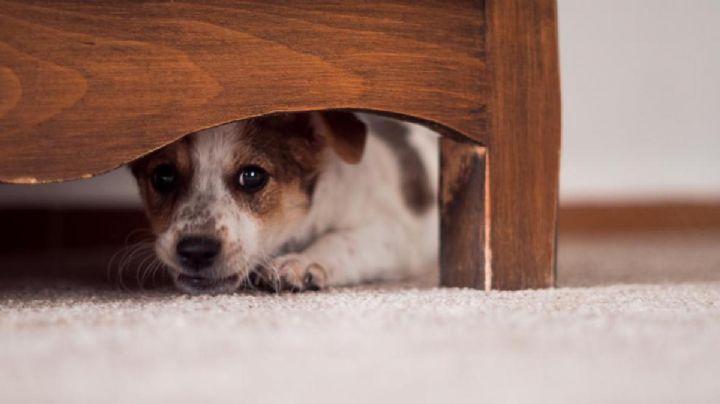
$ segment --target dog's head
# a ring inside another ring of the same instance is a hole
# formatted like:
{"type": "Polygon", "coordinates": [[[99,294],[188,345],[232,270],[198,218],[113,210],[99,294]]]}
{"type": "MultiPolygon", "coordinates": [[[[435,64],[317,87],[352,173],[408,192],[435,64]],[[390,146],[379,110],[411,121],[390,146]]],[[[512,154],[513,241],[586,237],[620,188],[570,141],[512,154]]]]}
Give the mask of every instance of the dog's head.
{"type": "Polygon", "coordinates": [[[311,206],[316,181],[328,159],[338,157],[348,163],[358,163],[363,155],[367,127],[350,112],[327,111],[306,113],[280,114],[231,123],[190,135],[133,163],[131,168],[137,180],[148,217],[157,236],[155,249],[158,256],[169,268],[178,287],[189,292],[225,292],[234,290],[253,268],[292,238],[303,223],[311,206]]]}

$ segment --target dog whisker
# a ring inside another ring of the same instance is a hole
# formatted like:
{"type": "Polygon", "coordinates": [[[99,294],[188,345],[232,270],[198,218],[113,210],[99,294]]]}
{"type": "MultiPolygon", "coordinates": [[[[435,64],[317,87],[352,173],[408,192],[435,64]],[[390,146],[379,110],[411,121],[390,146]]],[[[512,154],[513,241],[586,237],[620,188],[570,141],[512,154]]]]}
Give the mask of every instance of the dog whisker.
{"type": "Polygon", "coordinates": [[[140,240],[113,256],[107,272],[122,286],[133,276],[138,287],[143,290],[163,270],[170,274],[177,287],[188,292],[223,293],[245,286],[251,289],[268,289],[277,293],[288,286],[297,291],[321,289],[333,284],[348,284],[372,279],[395,278],[394,274],[422,261],[433,262],[437,241],[437,210],[434,204],[437,139],[401,124],[371,124],[349,111],[314,111],[310,112],[280,114],[237,121],[202,130],[133,162],[131,168],[139,186],[150,224],[148,229],[137,229],[126,236],[125,244],[140,240]],[[291,271],[292,278],[280,278],[285,270],[291,271]],[[384,129],[387,133],[371,133],[373,128],[384,129]],[[387,172],[398,168],[397,176],[387,172]]]}
{"type": "Polygon", "coordinates": [[[153,244],[149,242],[145,241],[126,246],[117,251],[111,258],[107,265],[106,276],[109,281],[114,281],[116,287],[119,287],[124,290],[129,290],[124,281],[124,275],[130,268],[136,258],[143,259],[143,262],[154,255],[153,244]]]}
{"type": "Polygon", "coordinates": [[[136,279],[138,283],[138,287],[142,290],[144,290],[144,286],[146,273],[149,265],[156,259],[154,253],[146,256],[139,264],[136,270],[136,279]]]}

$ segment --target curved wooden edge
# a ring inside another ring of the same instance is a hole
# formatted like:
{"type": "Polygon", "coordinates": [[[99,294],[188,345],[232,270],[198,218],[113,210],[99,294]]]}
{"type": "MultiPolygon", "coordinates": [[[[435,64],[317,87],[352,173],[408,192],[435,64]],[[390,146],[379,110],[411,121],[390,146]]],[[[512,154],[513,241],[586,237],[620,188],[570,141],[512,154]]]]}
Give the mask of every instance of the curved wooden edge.
{"type": "Polygon", "coordinates": [[[443,137],[456,140],[469,141],[481,145],[479,143],[459,131],[444,124],[427,119],[396,112],[366,108],[318,108],[316,109],[290,110],[276,110],[266,113],[233,119],[213,125],[200,127],[180,134],[171,134],[161,136],[158,144],[142,152],[136,153],[116,161],[109,162],[105,168],[88,172],[72,177],[48,178],[40,179],[30,176],[7,177],[0,171],[0,184],[15,185],[36,185],[83,180],[107,173],[122,167],[138,159],[177,141],[185,136],[232,122],[276,114],[334,110],[373,114],[412,123],[420,124],[434,131],[443,137]]]}
{"type": "Polygon", "coordinates": [[[85,178],[110,170],[193,132],[235,120],[273,113],[325,109],[353,109],[395,112],[438,124],[472,136],[483,136],[484,108],[490,98],[485,73],[485,1],[461,0],[450,2],[395,0],[346,0],[341,2],[196,0],[177,2],[90,2],[78,0],[0,0],[0,133],[0,182],[39,183],[85,178]]]}

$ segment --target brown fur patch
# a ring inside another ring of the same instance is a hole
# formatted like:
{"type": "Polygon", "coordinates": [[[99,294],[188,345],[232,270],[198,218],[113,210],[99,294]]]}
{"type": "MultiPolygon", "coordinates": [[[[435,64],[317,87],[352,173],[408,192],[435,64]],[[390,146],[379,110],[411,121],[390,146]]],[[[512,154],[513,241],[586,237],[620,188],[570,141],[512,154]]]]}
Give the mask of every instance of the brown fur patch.
{"type": "Polygon", "coordinates": [[[329,144],[344,161],[350,164],[357,164],[361,161],[366,143],[367,131],[366,125],[361,121],[351,112],[334,110],[330,110],[317,113],[320,118],[322,128],[327,134],[327,140],[329,144]]]}
{"type": "Polygon", "coordinates": [[[324,140],[316,136],[307,113],[277,115],[254,119],[247,123],[245,132],[242,137],[242,142],[247,144],[252,151],[261,155],[270,162],[274,169],[274,174],[282,181],[289,181],[297,179],[306,180],[316,175],[321,162],[320,152],[324,146],[324,140]]]}
{"type": "MultiPolygon", "coordinates": [[[[237,133],[237,139],[229,165],[222,168],[225,183],[239,207],[246,209],[265,222],[282,222],[298,212],[305,213],[310,207],[322,160],[324,147],[332,147],[345,160],[360,160],[364,146],[366,130],[365,125],[350,112],[325,112],[276,114],[256,118],[246,121],[241,133],[237,133]],[[250,165],[258,165],[269,173],[270,179],[265,188],[253,193],[243,192],[238,185],[240,171],[250,165]]],[[[160,232],[166,230],[174,216],[182,218],[198,218],[203,216],[210,201],[204,204],[202,198],[192,206],[174,214],[179,202],[188,192],[192,180],[191,137],[187,137],[133,163],[132,168],[138,181],[148,216],[155,231],[160,232]],[[177,190],[166,195],[159,193],[152,187],[151,178],[154,168],[165,163],[173,164],[178,170],[180,183],[177,190]]]]}
{"type": "Polygon", "coordinates": [[[188,136],[179,141],[167,146],[140,159],[131,164],[131,169],[138,183],[141,196],[144,202],[146,214],[155,233],[159,233],[165,230],[169,226],[174,211],[178,203],[187,193],[192,179],[193,165],[190,152],[191,141],[188,136]],[[153,189],[151,178],[153,172],[160,164],[172,164],[177,169],[178,177],[178,188],[166,194],[162,194],[153,189]]]}
{"type": "Polygon", "coordinates": [[[380,139],[390,146],[398,161],[401,171],[401,189],[404,200],[409,209],[417,214],[421,214],[431,207],[435,196],[432,191],[429,175],[420,155],[416,148],[410,143],[408,128],[400,122],[383,118],[374,118],[372,122],[373,129],[380,139]]]}
{"type": "Polygon", "coordinates": [[[310,207],[314,186],[321,163],[321,151],[324,144],[314,133],[309,114],[305,113],[280,114],[257,118],[248,121],[240,137],[233,155],[233,167],[227,180],[229,188],[237,190],[234,194],[237,202],[248,207],[256,216],[264,216],[266,220],[274,220],[268,215],[282,216],[283,208],[299,209],[306,211],[310,207]],[[270,173],[271,179],[263,190],[249,194],[237,189],[237,180],[240,170],[249,165],[258,165],[270,173]]]}

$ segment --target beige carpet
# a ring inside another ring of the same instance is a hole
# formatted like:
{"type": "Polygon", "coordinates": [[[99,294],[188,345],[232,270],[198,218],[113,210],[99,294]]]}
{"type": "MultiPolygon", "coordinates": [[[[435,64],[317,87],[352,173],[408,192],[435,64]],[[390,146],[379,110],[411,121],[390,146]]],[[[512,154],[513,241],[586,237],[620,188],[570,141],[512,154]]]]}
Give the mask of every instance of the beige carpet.
{"type": "Polygon", "coordinates": [[[300,295],[238,295],[211,297],[187,297],[168,290],[124,292],[105,285],[53,279],[2,279],[0,287],[0,403],[374,403],[378,402],[439,403],[720,403],[720,233],[690,233],[681,235],[562,237],[560,248],[559,288],[554,290],[486,293],[472,290],[440,289],[403,285],[372,286],[300,295]]]}

